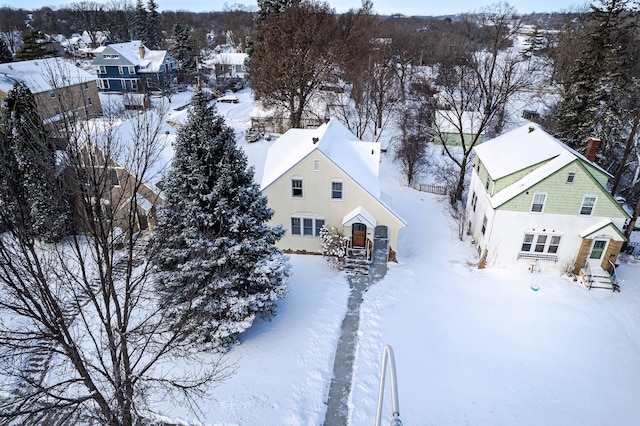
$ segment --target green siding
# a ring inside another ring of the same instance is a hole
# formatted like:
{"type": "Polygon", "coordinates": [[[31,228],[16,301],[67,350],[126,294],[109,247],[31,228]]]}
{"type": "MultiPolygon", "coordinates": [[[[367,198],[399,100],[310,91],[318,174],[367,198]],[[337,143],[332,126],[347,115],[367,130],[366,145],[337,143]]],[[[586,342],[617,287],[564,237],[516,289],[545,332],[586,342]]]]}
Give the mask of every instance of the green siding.
{"type": "Polygon", "coordinates": [[[586,163],[582,163],[597,181],[605,188],[610,178],[610,176],[605,173],[604,173],[595,167],[590,164],[586,163]]]}
{"type": "Polygon", "coordinates": [[[498,207],[498,210],[529,212],[531,207],[532,200],[535,193],[546,193],[547,195],[543,213],[552,214],[578,215],[584,195],[592,195],[597,197],[596,206],[591,216],[606,217],[620,217],[625,215],[617,203],[610,197],[606,191],[585,169],[580,163],[576,160],[540,182],[498,207]],[[575,172],[575,177],[573,183],[566,183],[569,172],[575,172]]]}
{"type": "MultiPolygon", "coordinates": [[[[444,144],[453,146],[457,146],[461,145],[460,140],[460,135],[457,133],[442,133],[434,139],[435,143],[440,145],[444,144]]],[[[462,136],[464,136],[465,145],[467,146],[473,142],[473,134],[466,133],[462,136]]],[[[484,135],[480,135],[476,144],[480,144],[484,142],[484,135]]]]}
{"type": "Polygon", "coordinates": [[[488,192],[493,191],[495,183],[491,178],[488,173],[488,172],[482,163],[476,155],[474,161],[474,172],[478,174],[479,178],[482,183],[483,187],[485,186],[487,177],[489,177],[490,182],[488,192]],[[481,165],[478,171],[478,163],[481,165]]]}

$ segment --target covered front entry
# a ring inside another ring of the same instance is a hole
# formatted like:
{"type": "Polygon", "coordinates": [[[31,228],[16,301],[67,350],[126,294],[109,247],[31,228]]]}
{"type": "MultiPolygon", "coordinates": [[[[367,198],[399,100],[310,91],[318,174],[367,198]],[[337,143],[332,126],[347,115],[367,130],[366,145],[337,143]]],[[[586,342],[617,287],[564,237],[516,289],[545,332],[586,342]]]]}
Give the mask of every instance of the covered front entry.
{"type": "Polygon", "coordinates": [[[345,228],[344,231],[346,235],[350,236],[350,248],[358,252],[363,254],[365,258],[369,258],[372,245],[373,231],[376,226],[376,221],[374,217],[362,207],[357,207],[343,218],[342,224],[345,228]]]}

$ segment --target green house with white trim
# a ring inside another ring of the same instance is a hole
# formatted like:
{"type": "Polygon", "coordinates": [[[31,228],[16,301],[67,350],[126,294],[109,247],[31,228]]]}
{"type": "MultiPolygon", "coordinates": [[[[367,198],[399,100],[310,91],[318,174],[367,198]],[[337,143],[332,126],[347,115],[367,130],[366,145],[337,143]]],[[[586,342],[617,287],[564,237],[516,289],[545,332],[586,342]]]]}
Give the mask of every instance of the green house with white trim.
{"type": "MultiPolygon", "coordinates": [[[[475,156],[467,203],[468,228],[480,259],[479,266],[499,267],[545,271],[572,272],[577,275],[590,287],[604,286],[610,288],[616,287],[611,278],[620,249],[626,238],[622,230],[629,215],[605,189],[610,175],[593,161],[568,147],[535,124],[528,124],[475,147],[475,156]]],[[[592,145],[588,155],[595,156],[596,146],[592,145]]]]}

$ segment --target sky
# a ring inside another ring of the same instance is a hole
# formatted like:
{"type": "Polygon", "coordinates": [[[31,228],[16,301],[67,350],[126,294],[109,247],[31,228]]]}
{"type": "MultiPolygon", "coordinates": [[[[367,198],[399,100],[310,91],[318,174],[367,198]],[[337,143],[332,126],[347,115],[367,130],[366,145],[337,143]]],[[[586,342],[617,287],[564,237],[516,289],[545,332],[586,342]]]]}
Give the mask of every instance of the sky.
{"type": "MultiPolygon", "coordinates": [[[[496,0],[477,1],[473,0],[437,1],[411,0],[400,2],[393,0],[373,0],[374,10],[379,14],[386,14],[400,13],[406,15],[434,15],[457,14],[472,11],[487,5],[494,4],[496,0]]],[[[198,12],[205,11],[220,11],[234,4],[240,4],[257,8],[255,0],[212,0],[208,1],[196,0],[156,0],[160,10],[186,10],[198,12]]],[[[550,12],[567,10],[572,6],[584,4],[586,2],[571,0],[540,0],[536,1],[524,0],[513,0],[509,2],[519,13],[541,12],[550,12]]],[[[6,3],[0,3],[14,8],[19,7],[26,9],[35,9],[45,6],[53,7],[65,4],[64,0],[60,2],[51,0],[24,0],[17,4],[12,2],[6,3]]],[[[362,0],[330,0],[329,4],[338,12],[344,12],[352,8],[359,8],[362,0]]],[[[95,0],[99,2],[109,3],[109,0],[95,0]]]]}

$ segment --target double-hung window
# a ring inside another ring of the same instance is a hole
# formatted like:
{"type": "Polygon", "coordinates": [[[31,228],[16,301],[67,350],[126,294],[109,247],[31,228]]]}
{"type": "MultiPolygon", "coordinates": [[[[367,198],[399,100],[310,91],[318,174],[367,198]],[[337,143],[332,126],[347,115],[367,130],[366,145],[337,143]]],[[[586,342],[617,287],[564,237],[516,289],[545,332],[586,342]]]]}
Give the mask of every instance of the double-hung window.
{"type": "Polygon", "coordinates": [[[331,184],[331,198],[334,200],[342,200],[343,196],[343,183],[339,181],[332,181],[331,184]]]}
{"type": "Polygon", "coordinates": [[[292,179],[291,180],[292,197],[298,198],[302,198],[303,196],[303,180],[301,179],[294,179],[296,178],[292,179]]]}
{"type": "Polygon", "coordinates": [[[593,211],[594,208],[596,203],[597,198],[598,197],[585,195],[583,199],[579,214],[582,215],[592,215],[593,211]]]}
{"type": "Polygon", "coordinates": [[[561,239],[562,236],[556,235],[525,233],[521,249],[522,252],[529,252],[540,253],[557,254],[561,239]]]}
{"type": "Polygon", "coordinates": [[[538,212],[540,213],[543,212],[544,207],[546,199],[546,194],[542,193],[535,193],[533,196],[530,212],[538,212]]]}
{"type": "Polygon", "coordinates": [[[322,228],[325,224],[325,219],[317,218],[291,217],[291,234],[294,235],[317,237],[320,237],[320,232],[322,228]]]}
{"type": "Polygon", "coordinates": [[[488,220],[485,214],[483,217],[481,232],[483,236],[484,234],[485,236],[486,229],[488,222],[488,220]]]}
{"type": "Polygon", "coordinates": [[[475,213],[476,210],[477,200],[477,196],[474,191],[472,194],[471,204],[472,208],[472,209],[475,213]]]}

